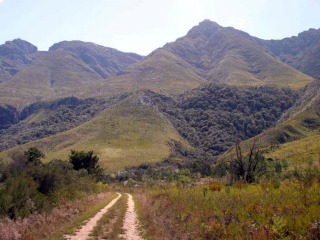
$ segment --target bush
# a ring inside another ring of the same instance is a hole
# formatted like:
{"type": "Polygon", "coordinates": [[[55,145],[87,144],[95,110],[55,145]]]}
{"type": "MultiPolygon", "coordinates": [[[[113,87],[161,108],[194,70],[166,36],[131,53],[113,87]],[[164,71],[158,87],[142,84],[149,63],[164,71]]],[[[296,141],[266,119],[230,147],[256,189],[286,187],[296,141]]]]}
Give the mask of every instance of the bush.
{"type": "Polygon", "coordinates": [[[76,170],[84,169],[88,171],[88,173],[94,175],[99,179],[100,179],[103,172],[103,169],[98,165],[99,157],[92,152],[94,151],[90,151],[88,152],[71,150],[71,154],[69,156],[69,161],[72,165],[73,163],[73,168],[76,170]]]}
{"type": "Polygon", "coordinates": [[[5,183],[3,189],[0,190],[0,216],[7,216],[12,219],[16,219],[19,217],[23,218],[34,212],[39,211],[43,209],[45,205],[45,198],[42,194],[37,191],[37,183],[29,176],[22,175],[8,178],[5,183]]]}
{"type": "MultiPolygon", "coordinates": [[[[14,161],[8,165],[1,172],[1,176],[2,185],[0,188],[0,217],[6,216],[12,219],[23,218],[32,213],[50,210],[56,203],[63,200],[74,199],[85,194],[96,191],[105,191],[107,186],[102,183],[96,184],[93,178],[89,175],[87,170],[81,168],[80,171],[74,170],[74,166],[68,162],[60,160],[54,160],[43,165],[39,159],[44,156],[37,148],[31,148],[22,155],[18,154],[14,161]]],[[[100,167],[96,165],[98,159],[94,157],[96,163],[88,166],[93,166],[93,170],[96,175],[97,171],[100,167]]]]}

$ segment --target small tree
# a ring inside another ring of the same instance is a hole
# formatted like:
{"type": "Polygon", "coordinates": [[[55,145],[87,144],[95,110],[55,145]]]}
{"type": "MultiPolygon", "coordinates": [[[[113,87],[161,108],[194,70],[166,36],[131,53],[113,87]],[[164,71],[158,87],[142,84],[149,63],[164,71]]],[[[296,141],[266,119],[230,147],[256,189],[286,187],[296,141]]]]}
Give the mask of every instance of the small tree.
{"type": "Polygon", "coordinates": [[[88,152],[71,150],[71,154],[69,156],[69,162],[73,164],[73,169],[78,170],[82,169],[86,169],[87,170],[89,174],[95,175],[98,177],[100,177],[103,171],[103,169],[98,165],[99,157],[92,152],[94,151],[90,151],[88,152]]]}
{"type": "Polygon", "coordinates": [[[256,145],[257,140],[255,139],[253,143],[249,148],[249,153],[248,155],[244,157],[239,142],[235,144],[236,152],[236,158],[231,161],[230,166],[230,172],[239,179],[241,179],[249,183],[256,181],[256,178],[261,176],[267,173],[268,171],[267,166],[267,162],[265,158],[261,153],[260,149],[257,148],[256,145]]]}

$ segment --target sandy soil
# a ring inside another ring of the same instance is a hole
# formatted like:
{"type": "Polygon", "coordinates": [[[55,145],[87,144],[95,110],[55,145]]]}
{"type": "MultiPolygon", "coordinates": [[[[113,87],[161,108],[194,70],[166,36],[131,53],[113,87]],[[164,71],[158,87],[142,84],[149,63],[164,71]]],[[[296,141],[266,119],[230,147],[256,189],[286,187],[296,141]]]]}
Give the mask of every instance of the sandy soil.
{"type": "MultiPolygon", "coordinates": [[[[115,204],[122,195],[120,193],[116,193],[118,194],[118,197],[111,201],[107,206],[102,209],[92,218],[79,230],[75,233],[76,234],[71,236],[69,235],[65,236],[65,239],[74,240],[85,240],[89,238],[89,235],[90,233],[96,225],[98,220],[115,204]]],[[[130,239],[132,238],[127,238],[130,239]]]]}
{"type": "Polygon", "coordinates": [[[123,227],[125,231],[124,235],[120,235],[127,240],[142,240],[142,239],[139,235],[138,228],[137,230],[138,225],[138,221],[134,206],[134,203],[131,194],[127,194],[128,196],[128,206],[124,221],[124,223],[123,227]]]}

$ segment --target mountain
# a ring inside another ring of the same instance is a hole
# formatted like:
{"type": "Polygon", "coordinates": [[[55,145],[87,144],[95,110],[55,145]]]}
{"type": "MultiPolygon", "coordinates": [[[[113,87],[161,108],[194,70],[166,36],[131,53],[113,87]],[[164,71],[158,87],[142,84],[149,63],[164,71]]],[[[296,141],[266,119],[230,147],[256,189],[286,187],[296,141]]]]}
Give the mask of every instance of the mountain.
{"type": "MultiPolygon", "coordinates": [[[[64,41],[53,45],[48,52],[38,52],[34,46],[22,40],[15,40],[2,45],[3,50],[1,65],[2,71],[0,87],[0,103],[22,107],[29,103],[52,98],[66,97],[73,95],[80,97],[108,96],[123,92],[134,91],[141,89],[150,89],[160,93],[175,94],[190,90],[208,82],[223,83],[238,86],[249,86],[272,85],[289,87],[295,89],[301,89],[313,79],[292,67],[300,67],[296,65],[288,66],[289,62],[274,51],[273,42],[258,39],[235,29],[221,26],[214,22],[206,20],[194,27],[183,37],[156,50],[143,59],[141,56],[131,53],[123,53],[113,49],[100,46],[93,43],[88,43],[77,41],[64,41]],[[20,55],[9,54],[10,51],[20,55]]],[[[305,62],[316,61],[311,58],[305,62]]]]}
{"type": "Polygon", "coordinates": [[[33,63],[34,59],[31,55],[37,52],[37,47],[23,40],[19,39],[16,39],[12,41],[8,41],[4,44],[0,46],[0,82],[5,82],[9,80],[13,76],[23,69],[29,66],[33,63]]]}
{"type": "Polygon", "coordinates": [[[192,28],[185,37],[179,39],[174,43],[166,45],[165,48],[176,54],[198,69],[201,76],[210,81],[226,83],[232,85],[258,85],[271,84],[281,86],[288,86],[296,89],[303,87],[306,83],[310,82],[310,78],[304,75],[292,68],[274,58],[258,45],[254,43],[246,38],[234,33],[233,29],[221,27],[216,23],[206,20],[197,26],[192,28]]]}
{"type": "Polygon", "coordinates": [[[157,49],[141,61],[129,66],[123,74],[113,77],[106,82],[99,83],[96,87],[90,90],[90,94],[97,95],[112,92],[117,92],[141,89],[150,89],[162,93],[177,94],[194,88],[206,82],[223,83],[238,86],[251,86],[272,85],[288,87],[295,89],[302,89],[306,84],[311,82],[312,78],[304,74],[282,62],[250,35],[228,27],[222,27],[216,23],[208,20],[205,20],[190,30],[187,35],[178,39],[174,42],[168,43],[161,48],[157,49]]]}
{"type": "Polygon", "coordinates": [[[267,49],[275,56],[285,63],[306,74],[315,78],[320,79],[320,29],[310,29],[298,34],[298,36],[287,38],[280,40],[268,40],[270,41],[262,40],[258,41],[259,44],[267,49]]]}
{"type": "Polygon", "coordinates": [[[245,32],[229,27],[227,28],[235,34],[250,41],[255,44],[260,46],[271,55],[275,58],[292,67],[314,78],[320,78],[320,63],[319,59],[320,53],[320,29],[310,29],[306,31],[300,33],[296,36],[288,37],[283,39],[277,40],[265,40],[252,36],[245,32]]]}
{"type": "MultiPolygon", "coordinates": [[[[317,131],[307,127],[318,129],[318,116],[312,111],[317,109],[317,82],[307,75],[296,69],[298,65],[293,65],[283,58],[285,50],[275,51],[276,46],[284,46],[285,39],[278,42],[258,39],[244,32],[228,27],[222,27],[216,23],[206,20],[190,30],[185,36],[154,51],[144,58],[132,53],[124,53],[94,44],[77,41],[64,41],[53,45],[48,51],[42,52],[37,51],[36,47],[22,40],[15,40],[1,45],[2,53],[1,57],[0,110],[0,140],[1,157],[7,157],[14,150],[35,146],[45,151],[48,159],[55,158],[66,158],[70,149],[83,150],[94,150],[102,159],[104,166],[114,170],[141,163],[159,161],[168,157],[173,151],[176,142],[205,156],[209,159],[213,159],[229,149],[237,140],[245,140],[257,135],[266,146],[285,144],[289,141],[306,138],[317,131]],[[309,104],[313,110],[307,111],[309,104]]],[[[305,54],[302,46],[298,49],[308,62],[317,62],[314,55],[305,54]]],[[[306,48],[310,49],[318,45],[311,43],[306,48]]]]}
{"type": "Polygon", "coordinates": [[[75,95],[79,96],[87,86],[93,83],[102,81],[122,71],[129,65],[143,58],[139,55],[131,53],[124,53],[111,48],[104,47],[91,43],[76,41],[58,43],[52,46],[48,52],[40,52],[32,45],[22,40],[15,40],[0,46],[1,58],[1,63],[0,65],[3,70],[1,75],[2,83],[0,83],[0,104],[7,104],[21,107],[33,102],[46,99],[75,95]]]}

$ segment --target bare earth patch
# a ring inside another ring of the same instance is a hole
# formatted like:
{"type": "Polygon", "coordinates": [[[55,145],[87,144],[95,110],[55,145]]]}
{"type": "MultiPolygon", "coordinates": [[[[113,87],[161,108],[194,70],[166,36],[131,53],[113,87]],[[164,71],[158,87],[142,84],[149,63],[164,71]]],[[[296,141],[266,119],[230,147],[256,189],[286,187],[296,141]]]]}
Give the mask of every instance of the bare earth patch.
{"type": "Polygon", "coordinates": [[[92,218],[78,231],[73,236],[67,235],[65,237],[66,239],[71,240],[85,240],[89,238],[89,235],[93,229],[96,225],[99,219],[115,204],[122,195],[120,193],[116,193],[118,194],[118,197],[111,201],[107,206],[102,209],[92,218]]]}

